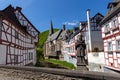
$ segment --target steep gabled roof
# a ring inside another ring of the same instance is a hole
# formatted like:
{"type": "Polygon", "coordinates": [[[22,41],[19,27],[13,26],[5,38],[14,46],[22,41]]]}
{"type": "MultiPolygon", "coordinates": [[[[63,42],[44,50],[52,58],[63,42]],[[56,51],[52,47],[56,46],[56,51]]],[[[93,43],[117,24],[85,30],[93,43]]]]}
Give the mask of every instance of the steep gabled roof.
{"type": "Polygon", "coordinates": [[[100,13],[98,13],[92,18],[94,18],[98,15],[102,16],[100,17],[105,17],[100,13]]]}
{"type": "Polygon", "coordinates": [[[48,38],[46,42],[53,41],[53,40],[57,40],[62,30],[59,30],[50,36],[48,36],[48,38]]]}
{"type": "Polygon", "coordinates": [[[120,0],[115,0],[112,2],[119,2],[120,0]]]}
{"type": "MultiPolygon", "coordinates": [[[[18,24],[18,27],[22,29],[22,30],[27,32],[29,34],[26,30],[26,27],[22,26],[17,17],[16,18],[15,10],[17,10],[13,7],[11,6],[13,5],[9,5],[9,6],[5,8],[5,9],[0,11],[1,14],[8,18],[10,19],[8,20],[10,20],[16,24],[17,26],[18,24]]],[[[28,22],[29,23],[32,25],[35,30],[39,33],[39,32],[30,22],[24,15],[20,12],[26,19],[28,22]]],[[[31,33],[30,35],[32,36],[31,33]]],[[[34,37],[34,36],[33,35],[33,37],[34,37]]]]}
{"type": "Polygon", "coordinates": [[[100,24],[102,25],[103,24],[107,21],[113,17],[119,12],[120,12],[120,0],[115,0],[114,3],[117,2],[117,4],[112,10],[108,12],[101,22],[100,24]]]}
{"type": "Polygon", "coordinates": [[[4,9],[5,10],[0,11],[1,12],[10,19],[18,25],[21,26],[21,25],[16,16],[14,12],[15,11],[14,8],[14,6],[13,8],[10,4],[9,6],[4,9]]]}
{"type": "Polygon", "coordinates": [[[66,30],[62,30],[61,34],[59,35],[58,40],[63,39],[64,39],[66,32],[66,30]]]}

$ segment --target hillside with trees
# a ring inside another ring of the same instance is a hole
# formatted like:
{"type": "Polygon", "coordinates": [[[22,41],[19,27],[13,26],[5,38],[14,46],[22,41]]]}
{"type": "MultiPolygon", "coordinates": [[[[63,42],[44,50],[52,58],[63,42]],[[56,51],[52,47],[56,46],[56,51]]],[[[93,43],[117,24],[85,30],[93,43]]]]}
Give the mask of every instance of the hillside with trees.
{"type": "MultiPolygon", "coordinates": [[[[43,59],[44,59],[43,48],[44,44],[48,37],[49,31],[50,30],[47,30],[39,34],[38,38],[39,36],[39,38],[37,46],[37,62],[38,62],[43,59]]],[[[58,31],[58,29],[54,29],[54,32],[58,31]]]]}

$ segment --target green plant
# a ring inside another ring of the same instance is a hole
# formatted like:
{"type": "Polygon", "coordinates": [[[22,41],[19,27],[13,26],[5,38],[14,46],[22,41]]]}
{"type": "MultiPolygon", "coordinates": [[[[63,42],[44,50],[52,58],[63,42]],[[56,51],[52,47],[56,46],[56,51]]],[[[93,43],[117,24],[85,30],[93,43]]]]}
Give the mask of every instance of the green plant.
{"type": "Polygon", "coordinates": [[[65,62],[67,61],[62,61],[54,59],[45,59],[46,62],[51,62],[51,63],[60,65],[68,69],[76,69],[76,67],[71,63],[65,62]]]}
{"type": "Polygon", "coordinates": [[[37,57],[37,62],[42,61],[40,60],[44,60],[44,58],[43,49],[39,48],[36,49],[37,57]]]}
{"type": "MultiPolygon", "coordinates": [[[[39,61],[44,60],[43,48],[44,44],[48,37],[49,31],[50,30],[47,30],[39,34],[38,38],[38,42],[36,51],[37,55],[37,62],[41,62],[39,61]]],[[[58,31],[58,29],[54,29],[54,32],[58,31]]]]}

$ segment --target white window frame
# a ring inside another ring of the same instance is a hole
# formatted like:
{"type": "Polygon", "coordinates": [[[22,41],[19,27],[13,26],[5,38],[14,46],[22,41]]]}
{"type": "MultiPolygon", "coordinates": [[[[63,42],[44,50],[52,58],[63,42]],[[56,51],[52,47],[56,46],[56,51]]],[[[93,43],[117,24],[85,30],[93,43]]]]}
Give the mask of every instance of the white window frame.
{"type": "Polygon", "coordinates": [[[108,46],[106,47],[108,47],[108,51],[112,51],[112,42],[108,42],[108,46]]]}
{"type": "Polygon", "coordinates": [[[117,40],[116,41],[116,50],[120,50],[120,39],[119,39],[117,40]],[[118,42],[119,42],[119,43],[118,44],[118,42]]]}
{"type": "Polygon", "coordinates": [[[114,28],[119,27],[117,17],[115,17],[113,18],[111,24],[112,22],[112,28],[114,28]]]}
{"type": "Polygon", "coordinates": [[[106,25],[105,23],[104,32],[109,32],[110,30],[110,26],[108,22],[106,25]]]}

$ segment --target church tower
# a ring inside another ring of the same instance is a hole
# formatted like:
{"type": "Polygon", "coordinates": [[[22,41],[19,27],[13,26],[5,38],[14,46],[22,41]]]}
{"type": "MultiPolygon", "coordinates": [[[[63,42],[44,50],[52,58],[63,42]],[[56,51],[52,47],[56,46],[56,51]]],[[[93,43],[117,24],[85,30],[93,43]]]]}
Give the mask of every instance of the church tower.
{"type": "Polygon", "coordinates": [[[53,28],[52,19],[50,23],[49,35],[50,36],[54,33],[53,28]]]}

